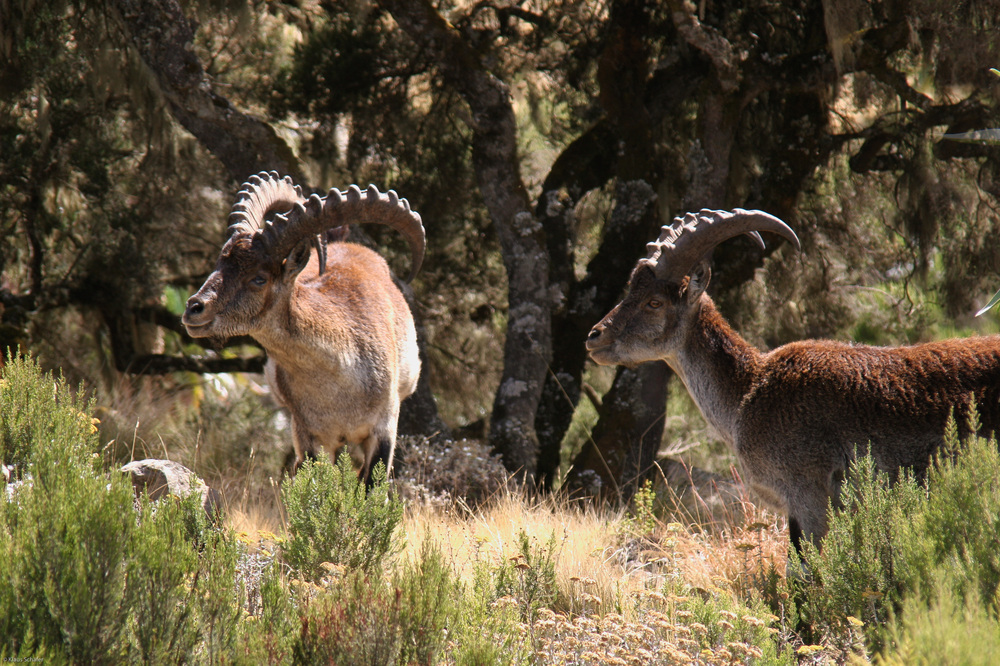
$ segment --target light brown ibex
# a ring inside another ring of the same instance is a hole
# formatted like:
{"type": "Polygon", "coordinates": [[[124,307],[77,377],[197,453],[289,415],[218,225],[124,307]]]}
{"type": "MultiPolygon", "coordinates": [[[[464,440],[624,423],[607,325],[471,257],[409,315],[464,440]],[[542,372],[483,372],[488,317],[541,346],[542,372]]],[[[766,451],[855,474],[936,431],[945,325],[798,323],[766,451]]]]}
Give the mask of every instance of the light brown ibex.
{"type": "MultiPolygon", "coordinates": [[[[327,231],[355,222],[381,223],[399,230],[409,243],[412,253],[411,280],[421,265],[426,241],[419,215],[392,191],[382,194],[372,185],[364,193],[353,185],[344,193],[332,188],[326,196],[303,197],[299,186],[273,172],[252,176],[239,193],[230,215],[229,235],[215,267],[200,290],[188,300],[182,321],[191,337],[225,338],[248,334],[263,346],[269,356],[264,370],[274,395],[290,414],[297,467],[322,447],[333,457],[347,443],[360,444],[364,459],[360,475],[370,486],[372,468],[379,459],[391,468],[401,401],[414,392],[420,370],[414,319],[384,260],[376,252],[346,241],[327,244],[327,231]]],[[[330,237],[345,235],[333,230],[330,237]]]]}
{"type": "Polygon", "coordinates": [[[703,210],[666,224],[631,274],[626,297],[591,330],[585,346],[598,364],[631,366],[653,360],[665,360],[683,382],[705,418],[735,452],[750,486],[769,504],[787,513],[791,540],[798,550],[804,537],[818,541],[827,531],[827,501],[837,500],[847,467],[857,450],[869,449],[878,468],[894,475],[904,466],[924,473],[936,448],[942,443],[947,420],[953,412],[961,425],[974,396],[985,435],[1000,428],[1000,336],[953,339],[911,346],[887,348],[820,340],[794,342],[763,354],[728,326],[705,291],[711,276],[708,257],[717,243],[748,232],[762,244],[757,231],[775,232],[799,248],[797,236],[781,220],[763,212],[738,210],[730,212],[703,210]]]}

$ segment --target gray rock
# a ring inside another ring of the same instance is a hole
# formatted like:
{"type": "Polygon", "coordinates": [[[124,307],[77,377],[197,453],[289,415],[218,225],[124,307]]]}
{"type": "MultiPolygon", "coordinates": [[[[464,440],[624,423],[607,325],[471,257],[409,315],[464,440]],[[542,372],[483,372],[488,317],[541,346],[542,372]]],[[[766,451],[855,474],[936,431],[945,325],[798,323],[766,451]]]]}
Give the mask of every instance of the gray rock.
{"type": "Polygon", "coordinates": [[[204,508],[210,519],[216,520],[221,513],[221,496],[215,489],[211,488],[188,468],[174,461],[155,459],[146,459],[129,463],[122,467],[121,472],[131,476],[137,498],[145,490],[151,500],[157,500],[168,494],[181,498],[185,498],[194,493],[199,494],[204,508]]]}

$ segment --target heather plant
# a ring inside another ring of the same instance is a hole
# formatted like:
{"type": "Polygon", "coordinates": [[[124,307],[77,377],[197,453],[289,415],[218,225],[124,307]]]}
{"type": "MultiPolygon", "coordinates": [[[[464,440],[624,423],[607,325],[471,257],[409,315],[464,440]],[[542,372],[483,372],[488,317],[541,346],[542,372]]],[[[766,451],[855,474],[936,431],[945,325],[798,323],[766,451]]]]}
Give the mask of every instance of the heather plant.
{"type": "MultiPolygon", "coordinates": [[[[870,642],[881,644],[880,632],[892,609],[897,608],[905,591],[903,581],[908,563],[902,556],[905,527],[919,509],[924,491],[911,475],[904,474],[894,485],[887,475],[878,471],[869,455],[856,459],[841,495],[844,509],[831,512],[830,529],[822,544],[822,553],[810,543],[805,548],[805,560],[816,579],[805,587],[805,602],[799,609],[803,619],[821,634],[837,634],[847,627],[850,616],[863,621],[870,642]]],[[[791,553],[793,561],[789,566],[794,570],[801,570],[805,566],[791,553]]]]}
{"type": "Polygon", "coordinates": [[[650,536],[656,528],[658,521],[654,512],[655,492],[651,481],[647,480],[635,492],[631,499],[627,515],[620,521],[620,532],[624,538],[645,538],[650,536]]]}
{"type": "Polygon", "coordinates": [[[318,580],[323,574],[322,564],[327,563],[368,571],[376,570],[398,545],[396,532],[402,517],[403,506],[385,482],[385,467],[373,469],[374,486],[367,490],[359,483],[348,456],[340,455],[336,466],[320,461],[305,461],[294,477],[283,484],[283,494],[288,517],[288,537],[282,550],[286,563],[307,579],[318,580]]]}
{"type": "MultiPolygon", "coordinates": [[[[151,503],[145,496],[136,501],[132,485],[123,474],[102,470],[95,425],[88,415],[92,406],[67,389],[63,380],[46,375],[31,359],[9,359],[0,378],[0,420],[4,425],[6,451],[16,451],[19,482],[4,488],[0,500],[0,658],[45,658],[60,663],[178,663],[202,659],[211,663],[247,655],[239,644],[247,622],[247,590],[237,584],[236,565],[244,550],[230,532],[210,526],[197,496],[151,503]]],[[[264,650],[249,657],[255,663],[264,650]]]]}
{"type": "Polygon", "coordinates": [[[61,660],[92,664],[120,655],[127,610],[125,584],[127,544],[135,527],[131,488],[120,475],[107,478],[100,471],[95,428],[87,415],[90,406],[74,396],[61,379],[50,380],[31,359],[8,359],[0,388],[4,445],[22,471],[22,480],[5,503],[0,526],[3,568],[0,599],[9,609],[0,649],[5,655],[45,654],[61,660]]]}
{"type": "Polygon", "coordinates": [[[404,563],[393,576],[393,584],[399,600],[400,655],[399,660],[401,664],[436,664],[445,646],[446,638],[454,628],[460,613],[463,590],[453,570],[446,561],[439,547],[430,540],[424,540],[415,558],[404,563]]]}
{"type": "Polygon", "coordinates": [[[289,664],[293,645],[300,627],[298,615],[287,586],[281,572],[280,561],[272,559],[260,572],[258,606],[253,610],[257,611],[241,626],[243,635],[239,643],[243,645],[245,655],[256,655],[259,660],[272,664],[289,664]]]}
{"type": "Polygon", "coordinates": [[[425,504],[434,503],[447,505],[460,501],[470,507],[479,507],[498,495],[507,484],[509,474],[502,464],[499,454],[494,453],[485,441],[468,439],[454,440],[441,436],[426,437],[402,436],[397,440],[393,477],[395,485],[404,499],[425,504]]]}
{"type": "Polygon", "coordinates": [[[8,354],[0,382],[0,461],[13,467],[16,475],[21,476],[27,471],[33,454],[53,452],[58,456],[64,457],[68,465],[82,464],[86,468],[94,468],[98,461],[90,459],[88,455],[97,450],[95,436],[97,423],[89,415],[92,411],[92,403],[77,397],[62,377],[48,378],[33,358],[8,354]],[[36,443],[50,443],[49,447],[39,448],[36,443]]]}
{"type": "Polygon", "coordinates": [[[555,562],[557,545],[554,532],[544,543],[539,543],[522,529],[517,533],[518,551],[514,555],[496,562],[478,561],[474,575],[474,585],[491,594],[494,600],[510,599],[520,611],[522,621],[531,622],[539,608],[552,605],[556,600],[558,589],[556,578],[555,562]]]}
{"type": "Polygon", "coordinates": [[[996,655],[1000,653],[1000,632],[995,609],[987,608],[973,596],[962,596],[956,593],[955,580],[947,580],[960,575],[953,570],[942,568],[936,570],[934,586],[928,591],[929,603],[917,595],[904,599],[901,613],[892,620],[887,631],[892,650],[877,661],[884,666],[936,666],[940,664],[961,664],[971,666],[990,666],[996,662],[996,655]]]}
{"type": "Polygon", "coordinates": [[[414,560],[403,563],[388,576],[379,570],[346,570],[323,590],[303,603],[300,633],[291,649],[294,663],[365,664],[439,664],[448,635],[454,630],[462,600],[462,588],[437,547],[425,540],[414,560]]]}
{"type": "Polygon", "coordinates": [[[400,597],[378,572],[358,569],[348,572],[325,592],[306,602],[302,611],[302,626],[300,636],[293,648],[293,664],[397,664],[401,646],[399,619],[401,608],[400,597]]]}
{"type": "Polygon", "coordinates": [[[130,556],[126,564],[127,578],[127,599],[131,610],[127,630],[130,638],[131,660],[144,664],[163,663],[180,663],[190,660],[200,638],[197,610],[196,596],[201,590],[190,578],[199,567],[197,550],[186,532],[183,517],[185,507],[179,502],[162,502],[154,506],[144,495],[140,500],[138,527],[131,533],[130,556]]]}
{"type": "Polygon", "coordinates": [[[949,427],[945,442],[922,482],[905,473],[893,484],[887,476],[876,471],[870,458],[862,457],[854,464],[843,494],[844,509],[831,512],[831,530],[824,540],[822,552],[808,546],[804,555],[814,579],[802,585],[800,610],[816,636],[843,635],[851,626],[862,627],[868,647],[876,652],[885,649],[892,634],[911,632],[914,640],[935,621],[947,623],[965,615],[995,618],[997,593],[1000,582],[1000,481],[1000,458],[995,441],[973,436],[960,442],[954,422],[949,427]]]}
{"type": "Polygon", "coordinates": [[[507,666],[530,663],[531,643],[527,638],[521,621],[522,613],[518,600],[511,596],[496,597],[496,588],[482,563],[477,568],[473,584],[464,597],[460,617],[454,633],[455,646],[451,651],[451,656],[457,666],[477,666],[481,664],[494,664],[498,666],[507,666]]]}

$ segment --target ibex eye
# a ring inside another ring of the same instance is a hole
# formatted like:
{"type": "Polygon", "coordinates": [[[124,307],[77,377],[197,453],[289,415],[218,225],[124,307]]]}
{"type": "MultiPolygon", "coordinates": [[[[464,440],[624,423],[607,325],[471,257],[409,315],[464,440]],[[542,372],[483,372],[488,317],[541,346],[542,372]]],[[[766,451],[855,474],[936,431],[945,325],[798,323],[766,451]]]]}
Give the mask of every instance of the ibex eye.
{"type": "Polygon", "coordinates": [[[663,304],[659,299],[653,299],[647,302],[647,306],[651,309],[656,309],[660,308],[663,304]]]}

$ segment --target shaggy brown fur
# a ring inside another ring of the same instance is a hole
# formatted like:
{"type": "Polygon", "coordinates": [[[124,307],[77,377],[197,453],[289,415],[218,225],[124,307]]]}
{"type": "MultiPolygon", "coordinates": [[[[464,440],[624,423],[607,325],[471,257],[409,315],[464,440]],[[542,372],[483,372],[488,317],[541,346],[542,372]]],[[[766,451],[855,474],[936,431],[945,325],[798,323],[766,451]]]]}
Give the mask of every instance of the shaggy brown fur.
{"type": "Polygon", "coordinates": [[[980,413],[982,434],[989,435],[1000,429],[1000,336],[953,339],[912,346],[885,348],[818,340],[795,342],[766,353],[759,352],[728,326],[705,291],[711,275],[706,262],[700,262],[682,279],[660,279],[648,261],[641,261],[631,276],[627,297],[592,329],[586,346],[597,363],[630,365],[662,359],[680,376],[707,421],[713,425],[739,458],[749,484],[763,499],[788,515],[791,539],[798,549],[803,537],[817,540],[827,532],[827,502],[837,500],[848,464],[857,451],[870,450],[878,468],[895,475],[901,467],[925,472],[934,450],[942,444],[946,422],[953,413],[961,426],[973,398],[980,413]]]}

